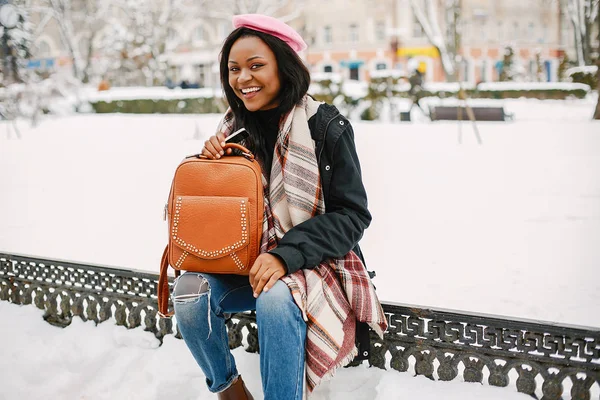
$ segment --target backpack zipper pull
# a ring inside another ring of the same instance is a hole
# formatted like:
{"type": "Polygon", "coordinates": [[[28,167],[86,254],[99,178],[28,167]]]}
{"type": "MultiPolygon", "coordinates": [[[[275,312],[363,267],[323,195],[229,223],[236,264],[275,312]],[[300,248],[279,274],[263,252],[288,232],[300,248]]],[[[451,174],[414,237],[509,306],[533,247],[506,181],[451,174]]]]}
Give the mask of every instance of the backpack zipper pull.
{"type": "Polygon", "coordinates": [[[168,211],[168,203],[165,203],[165,204],[163,212],[163,220],[166,221],[167,221],[168,211]]]}

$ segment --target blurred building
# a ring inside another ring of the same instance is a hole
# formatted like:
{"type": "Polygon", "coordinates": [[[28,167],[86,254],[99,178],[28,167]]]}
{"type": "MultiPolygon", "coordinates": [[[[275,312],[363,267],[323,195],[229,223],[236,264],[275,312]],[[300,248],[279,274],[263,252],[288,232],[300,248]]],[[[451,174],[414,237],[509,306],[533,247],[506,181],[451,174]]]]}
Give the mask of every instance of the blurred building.
{"type": "MultiPolygon", "coordinates": [[[[371,71],[381,69],[397,69],[408,75],[412,69],[420,66],[428,81],[443,81],[445,77],[439,53],[430,43],[411,8],[409,0],[333,0],[323,3],[318,0],[308,0],[308,5],[305,9],[305,34],[310,40],[307,59],[315,71],[340,73],[345,79],[367,80],[371,71]]],[[[487,0],[460,0],[460,17],[461,45],[459,51],[462,61],[459,65],[460,78],[468,82],[497,81],[503,66],[504,51],[508,45],[514,49],[513,65],[524,80],[539,79],[538,69],[540,63],[544,81],[555,81],[562,54],[566,51],[574,57],[570,24],[560,11],[559,1],[487,0]]],[[[444,1],[439,0],[439,20],[442,34],[450,28],[444,24],[443,6],[444,1]]]]}
{"type": "MultiPolygon", "coordinates": [[[[289,23],[302,34],[310,47],[302,54],[312,72],[338,73],[345,79],[365,81],[377,70],[395,70],[408,75],[416,68],[425,71],[425,81],[445,81],[439,51],[432,46],[412,11],[409,0],[332,0],[325,2],[318,0],[258,0],[276,3],[275,16],[293,17],[289,23]]],[[[561,12],[560,0],[536,1],[510,0],[460,0],[460,49],[459,78],[467,82],[497,81],[503,66],[504,51],[508,45],[514,50],[513,65],[522,80],[556,81],[558,77],[558,67],[563,53],[568,53],[571,59],[575,58],[571,24],[561,12]]],[[[147,47],[120,49],[114,44],[126,34],[115,28],[125,15],[116,6],[90,22],[89,18],[73,22],[72,50],[66,44],[56,19],[39,7],[28,15],[40,32],[35,40],[30,68],[43,72],[73,69],[73,58],[87,66],[89,74],[108,78],[115,84],[157,84],[156,80],[143,80],[134,77],[152,56],[147,47]],[[130,65],[128,70],[109,67],[116,62],[122,62],[125,56],[130,65]]],[[[185,13],[180,10],[175,19],[168,24],[153,26],[154,31],[164,30],[166,38],[156,61],[166,65],[165,84],[174,86],[184,82],[195,87],[219,87],[218,53],[223,40],[232,28],[230,18],[209,16],[191,0],[179,0],[187,3],[185,13]]],[[[72,0],[73,7],[82,15],[90,15],[87,0],[72,0]]],[[[443,0],[436,0],[439,5],[438,20],[443,34],[452,28],[444,23],[443,0]]],[[[153,0],[153,4],[162,4],[163,0],[153,0]]]]}

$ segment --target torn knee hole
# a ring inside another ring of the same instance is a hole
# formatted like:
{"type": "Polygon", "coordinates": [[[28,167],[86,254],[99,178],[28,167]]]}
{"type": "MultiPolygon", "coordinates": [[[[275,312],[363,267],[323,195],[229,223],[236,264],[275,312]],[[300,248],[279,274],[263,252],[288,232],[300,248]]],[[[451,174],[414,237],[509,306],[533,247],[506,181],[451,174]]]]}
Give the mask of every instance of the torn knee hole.
{"type": "Polygon", "coordinates": [[[199,275],[183,275],[177,279],[173,292],[173,301],[180,303],[190,302],[198,299],[203,296],[207,295],[210,291],[210,286],[207,280],[203,277],[199,275]]]}

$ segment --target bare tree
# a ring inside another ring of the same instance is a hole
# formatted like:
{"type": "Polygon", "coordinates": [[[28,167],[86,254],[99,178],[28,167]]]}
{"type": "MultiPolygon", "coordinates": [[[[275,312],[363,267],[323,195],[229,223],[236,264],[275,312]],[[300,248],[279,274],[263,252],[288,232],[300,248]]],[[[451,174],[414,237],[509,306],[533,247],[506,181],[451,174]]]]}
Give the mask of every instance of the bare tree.
{"type": "Polygon", "coordinates": [[[581,66],[588,65],[592,62],[591,57],[592,50],[591,45],[591,37],[592,27],[598,16],[598,0],[566,0],[563,5],[564,11],[569,18],[573,26],[577,53],[578,64],[581,66]]]}
{"type": "Polygon", "coordinates": [[[448,80],[457,80],[457,70],[458,52],[460,48],[460,0],[410,0],[411,8],[418,22],[421,26],[430,43],[439,51],[444,72],[448,80]],[[440,16],[444,18],[444,27],[440,22],[440,16]]]}
{"type": "Polygon", "coordinates": [[[594,116],[594,119],[599,120],[600,120],[600,16],[598,19],[597,17],[598,27],[598,41],[597,58],[596,62],[597,68],[596,74],[597,80],[597,86],[598,100],[594,116]]]}
{"type": "Polygon", "coordinates": [[[164,81],[167,65],[160,59],[166,51],[175,49],[181,42],[182,38],[177,34],[177,25],[189,21],[203,17],[207,8],[208,0],[193,1],[185,0],[162,0],[153,2],[134,0],[128,0],[128,16],[129,26],[133,33],[132,37],[134,42],[129,44],[133,51],[132,56],[138,58],[138,66],[144,75],[147,84],[155,84],[164,81]]]}
{"type": "Polygon", "coordinates": [[[170,39],[174,39],[175,25],[198,14],[200,4],[194,5],[185,0],[144,1],[140,0],[112,0],[112,6],[115,11],[104,26],[97,44],[98,50],[110,59],[108,70],[121,79],[124,84],[131,83],[153,85],[163,81],[166,66],[161,60],[161,55],[165,53],[170,39]]]}
{"type": "Polygon", "coordinates": [[[80,34],[80,42],[81,44],[78,48],[80,52],[82,68],[82,80],[85,84],[91,79],[93,63],[92,61],[96,51],[96,39],[107,22],[109,17],[110,3],[102,0],[85,0],[81,3],[82,13],[77,15],[81,25],[80,34]]]}
{"type": "Polygon", "coordinates": [[[203,21],[209,24],[217,20],[230,21],[233,15],[245,13],[258,13],[276,16],[287,23],[300,16],[302,12],[297,0],[208,0],[29,0],[22,0],[32,3],[31,10],[38,14],[39,22],[36,27],[34,37],[39,35],[54,21],[58,28],[62,43],[72,61],[72,74],[78,81],[88,82],[95,68],[95,73],[102,75],[107,73],[127,84],[133,83],[151,85],[164,82],[167,67],[163,55],[171,50],[175,50],[185,38],[178,34],[180,26],[192,21],[203,21]],[[92,62],[95,55],[101,55],[102,63],[92,62]]]}
{"type": "Polygon", "coordinates": [[[133,64],[137,74],[143,74],[146,82],[154,82],[164,68],[158,61],[160,55],[164,52],[170,29],[176,24],[199,15],[203,2],[196,2],[189,0],[154,0],[150,1],[136,0],[39,0],[30,4],[30,11],[38,14],[39,20],[33,37],[39,36],[54,21],[57,25],[62,43],[72,61],[72,74],[78,81],[87,82],[92,74],[93,57],[98,54],[113,56],[108,68],[120,68],[119,61],[123,64],[133,64]]]}
{"type": "Polygon", "coordinates": [[[35,28],[34,37],[36,38],[47,29],[50,22],[56,22],[62,43],[72,61],[72,73],[76,80],[85,82],[89,79],[91,60],[94,51],[93,46],[94,38],[102,27],[105,22],[110,3],[102,0],[40,0],[29,4],[29,12],[38,14],[39,22],[35,28]],[[85,43],[88,47],[82,49],[78,41],[85,43]],[[80,51],[84,49],[84,54],[80,51]]]}
{"type": "Polygon", "coordinates": [[[46,13],[52,15],[58,26],[62,42],[69,54],[72,60],[73,75],[76,79],[81,80],[83,79],[83,68],[84,68],[79,50],[75,41],[76,36],[75,21],[75,14],[71,0],[45,0],[47,7],[46,13]]]}
{"type": "Polygon", "coordinates": [[[3,55],[4,62],[1,63],[0,70],[2,73],[2,82],[0,82],[0,87],[8,84],[12,82],[23,82],[27,80],[27,71],[25,67],[27,61],[31,56],[31,51],[33,40],[33,24],[31,24],[27,9],[24,7],[25,2],[21,0],[17,0],[12,3],[19,11],[19,19],[16,26],[6,31],[1,27],[2,33],[0,33],[0,38],[6,34],[8,40],[7,44],[7,48],[0,49],[1,53],[8,49],[8,53],[3,55]]]}
{"type": "Polygon", "coordinates": [[[598,97],[598,101],[596,106],[595,113],[593,118],[596,120],[600,120],[600,56],[597,62],[598,69],[597,70],[597,79],[598,83],[597,87],[598,97]]]}
{"type": "Polygon", "coordinates": [[[578,66],[590,65],[593,62],[592,57],[593,49],[591,43],[591,37],[594,24],[599,20],[599,0],[542,0],[542,3],[548,5],[558,4],[562,12],[568,19],[572,26],[573,30],[578,66]]]}

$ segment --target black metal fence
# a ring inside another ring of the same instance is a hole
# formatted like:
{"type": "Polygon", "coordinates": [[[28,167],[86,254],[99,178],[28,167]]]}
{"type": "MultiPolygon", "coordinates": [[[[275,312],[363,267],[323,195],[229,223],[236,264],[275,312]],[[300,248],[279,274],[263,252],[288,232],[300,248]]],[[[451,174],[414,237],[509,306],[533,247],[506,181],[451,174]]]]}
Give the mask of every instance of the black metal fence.
{"type": "MultiPolygon", "coordinates": [[[[579,400],[600,399],[600,329],[566,325],[444,310],[436,310],[400,304],[385,303],[384,308],[390,326],[382,342],[373,332],[370,365],[384,369],[389,368],[444,381],[456,379],[502,387],[515,387],[518,391],[543,400],[558,400],[570,397],[579,400]]],[[[67,327],[75,316],[98,323],[112,319],[118,324],[130,328],[142,327],[160,339],[169,334],[179,337],[174,320],[157,318],[157,301],[155,296],[158,276],[151,273],[55,260],[50,260],[12,254],[0,253],[0,299],[18,304],[32,304],[45,311],[44,319],[54,325],[67,327]]],[[[257,330],[253,312],[233,315],[228,324],[231,348],[240,347],[245,336],[247,351],[258,352],[257,330]]]]}

